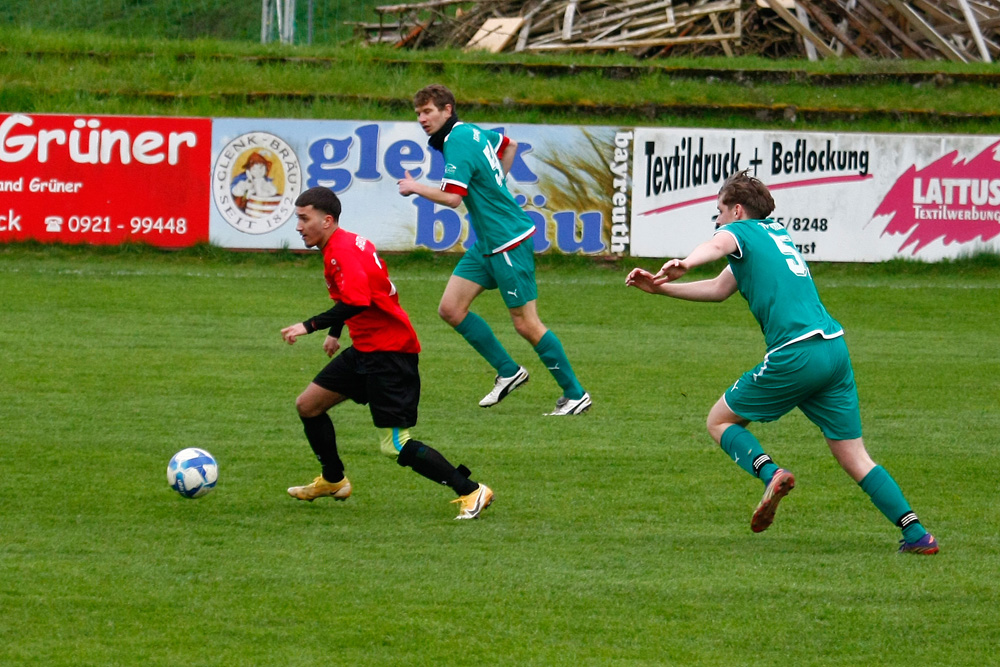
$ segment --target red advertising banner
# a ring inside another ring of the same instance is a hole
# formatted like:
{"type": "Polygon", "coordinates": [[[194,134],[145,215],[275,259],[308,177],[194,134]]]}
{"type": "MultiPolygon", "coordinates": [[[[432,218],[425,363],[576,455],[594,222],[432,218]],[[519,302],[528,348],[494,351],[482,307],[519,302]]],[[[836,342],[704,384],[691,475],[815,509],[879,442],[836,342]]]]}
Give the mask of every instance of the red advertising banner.
{"type": "Polygon", "coordinates": [[[0,242],[34,239],[43,242],[106,244],[141,242],[168,248],[184,247],[209,240],[209,208],[212,119],[75,115],[21,114],[0,114],[0,242]]]}

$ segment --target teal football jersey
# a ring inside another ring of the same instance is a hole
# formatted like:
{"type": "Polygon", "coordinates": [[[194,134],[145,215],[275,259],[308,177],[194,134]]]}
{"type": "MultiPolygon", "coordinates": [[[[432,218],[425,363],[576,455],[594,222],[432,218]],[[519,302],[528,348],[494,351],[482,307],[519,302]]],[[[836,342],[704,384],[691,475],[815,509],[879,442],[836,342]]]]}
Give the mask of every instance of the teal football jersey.
{"type": "Polygon", "coordinates": [[[716,233],[729,233],[737,240],[738,250],[727,258],[741,294],[747,300],[750,310],[760,325],[769,352],[795,342],[818,334],[826,338],[833,338],[843,334],[842,326],[830,316],[821,301],[807,265],[784,227],[770,219],[737,221],[721,227],[716,233]]]}
{"type": "Polygon", "coordinates": [[[499,133],[482,129],[469,123],[457,123],[445,139],[443,151],[446,163],[442,186],[455,185],[465,189],[464,200],[477,241],[486,253],[495,254],[519,243],[534,233],[534,224],[527,215],[517,204],[505,185],[505,175],[497,152],[503,139],[499,133]]]}

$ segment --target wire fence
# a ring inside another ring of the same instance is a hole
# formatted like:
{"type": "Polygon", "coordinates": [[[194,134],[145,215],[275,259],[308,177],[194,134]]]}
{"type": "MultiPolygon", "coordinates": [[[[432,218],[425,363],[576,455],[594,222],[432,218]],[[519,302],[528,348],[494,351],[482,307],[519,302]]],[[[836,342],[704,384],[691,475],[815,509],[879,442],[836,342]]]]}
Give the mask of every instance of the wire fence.
{"type": "MultiPolygon", "coordinates": [[[[44,31],[97,33],[120,37],[179,39],[213,39],[260,42],[262,38],[262,24],[271,26],[264,32],[270,41],[279,41],[280,35],[277,11],[282,10],[281,24],[287,28],[286,0],[252,0],[239,2],[232,0],[41,0],[33,2],[0,1],[0,27],[20,28],[44,31]]],[[[292,3],[295,7],[294,36],[292,43],[300,44],[332,45],[352,39],[355,32],[350,22],[377,22],[378,16],[374,11],[375,6],[385,4],[384,0],[298,0],[292,3]]]]}

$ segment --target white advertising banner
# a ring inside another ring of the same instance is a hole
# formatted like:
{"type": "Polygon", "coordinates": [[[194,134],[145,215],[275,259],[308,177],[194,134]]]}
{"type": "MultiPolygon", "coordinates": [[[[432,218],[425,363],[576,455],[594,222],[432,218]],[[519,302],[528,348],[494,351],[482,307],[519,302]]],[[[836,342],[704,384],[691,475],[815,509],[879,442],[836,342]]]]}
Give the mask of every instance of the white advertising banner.
{"type": "MultiPolygon", "coordinates": [[[[427,147],[427,138],[417,122],[389,122],[245,119],[217,119],[213,121],[211,241],[226,248],[302,249],[302,241],[295,229],[294,202],[299,193],[313,186],[327,186],[336,192],[343,203],[342,226],[369,239],[381,250],[411,250],[416,248],[462,251],[473,242],[464,207],[454,210],[416,196],[400,197],[396,184],[406,171],[423,182],[438,186],[444,171],[443,155],[427,147]]],[[[567,253],[606,254],[622,244],[613,238],[612,219],[626,232],[626,181],[632,134],[605,127],[588,127],[479,124],[485,128],[501,130],[520,144],[508,178],[508,187],[536,225],[533,241],[536,252],[557,251],[567,253]]]]}
{"type": "Polygon", "coordinates": [[[1000,252],[1000,137],[988,136],[862,134],[638,128],[634,136],[630,225],[631,255],[650,257],[683,257],[712,234],[718,192],[727,175],[746,168],[769,187],[777,204],[771,217],[785,225],[806,260],[871,262],[903,257],[931,261],[962,256],[981,250],[1000,252]]]}

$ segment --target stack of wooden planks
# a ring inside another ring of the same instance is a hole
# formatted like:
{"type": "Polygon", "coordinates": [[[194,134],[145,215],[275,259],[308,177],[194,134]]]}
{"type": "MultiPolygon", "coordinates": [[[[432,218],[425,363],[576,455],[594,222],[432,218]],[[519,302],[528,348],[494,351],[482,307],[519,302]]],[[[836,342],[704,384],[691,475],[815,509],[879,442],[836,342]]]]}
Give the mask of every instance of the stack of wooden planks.
{"type": "Polygon", "coordinates": [[[1000,56],[1000,0],[425,0],[417,2],[376,7],[379,22],[355,23],[356,31],[369,43],[391,43],[401,48],[450,47],[533,53],[623,51],[642,57],[673,55],[760,55],[770,57],[913,59],[991,62],[1000,56]]]}
{"type": "Polygon", "coordinates": [[[943,60],[962,62],[991,62],[1000,55],[1000,2],[975,0],[804,0],[786,3],[781,0],[757,0],[760,12],[771,12],[785,24],[799,46],[799,51],[811,59],[845,56],[863,58],[943,60]]]}

